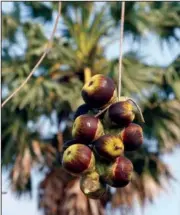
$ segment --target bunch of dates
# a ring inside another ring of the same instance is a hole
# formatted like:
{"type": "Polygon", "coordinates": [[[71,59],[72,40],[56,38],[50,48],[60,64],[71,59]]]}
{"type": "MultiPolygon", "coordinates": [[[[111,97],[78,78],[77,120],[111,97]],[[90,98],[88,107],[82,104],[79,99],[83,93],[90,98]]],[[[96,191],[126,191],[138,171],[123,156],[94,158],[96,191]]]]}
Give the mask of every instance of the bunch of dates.
{"type": "Polygon", "coordinates": [[[82,88],[82,97],[85,103],[78,108],[75,114],[72,130],[72,135],[73,139],[64,143],[63,148],[62,165],[66,171],[75,176],[80,176],[80,187],[82,191],[87,197],[95,199],[101,198],[106,193],[108,186],[115,187],[125,187],[131,180],[133,172],[133,165],[131,161],[123,155],[125,151],[135,151],[143,144],[143,132],[141,126],[132,122],[135,118],[135,109],[132,101],[124,97],[117,98],[116,86],[112,79],[101,74],[97,74],[90,79],[82,88]]]}

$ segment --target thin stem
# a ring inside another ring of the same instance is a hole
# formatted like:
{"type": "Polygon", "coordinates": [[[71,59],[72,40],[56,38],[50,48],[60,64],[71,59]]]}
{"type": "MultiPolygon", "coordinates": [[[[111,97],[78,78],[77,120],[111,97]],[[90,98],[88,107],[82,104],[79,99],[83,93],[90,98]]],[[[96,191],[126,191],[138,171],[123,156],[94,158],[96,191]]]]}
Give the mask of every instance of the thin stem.
{"type": "Polygon", "coordinates": [[[18,91],[20,91],[20,89],[24,87],[24,86],[28,81],[31,77],[35,71],[36,69],[40,64],[43,60],[46,55],[48,50],[46,48],[46,50],[41,57],[33,69],[28,76],[20,86],[14,90],[14,92],[2,103],[1,107],[3,107],[11,98],[15,96],[18,91]]]}
{"type": "Polygon", "coordinates": [[[111,105],[112,104],[109,105],[105,108],[97,113],[95,116],[96,117],[100,116],[100,115],[106,111],[111,105]]]}
{"type": "Polygon", "coordinates": [[[62,5],[61,0],[58,5],[58,15],[57,15],[53,30],[49,40],[49,42],[52,42],[53,39],[56,31],[59,19],[61,15],[61,9],[62,5]]]}
{"type": "Polygon", "coordinates": [[[41,63],[46,56],[50,49],[52,44],[51,44],[53,40],[57,27],[58,23],[61,13],[61,2],[59,2],[58,11],[58,15],[57,15],[53,30],[51,34],[50,39],[48,41],[47,46],[44,52],[34,67],[30,73],[21,85],[17,88],[16,88],[12,94],[8,96],[8,98],[1,104],[1,108],[5,106],[4,105],[20,91],[28,81],[34,73],[41,63]]]}
{"type": "Polygon", "coordinates": [[[141,120],[144,124],[145,122],[141,109],[138,105],[132,98],[128,98],[128,100],[132,101],[138,110],[138,111],[140,115],[141,120]]]}
{"type": "Polygon", "coordinates": [[[120,49],[119,62],[118,77],[118,100],[120,100],[121,92],[121,87],[122,71],[122,50],[123,40],[124,24],[125,8],[125,2],[122,2],[121,15],[121,19],[120,34],[120,49]]]}

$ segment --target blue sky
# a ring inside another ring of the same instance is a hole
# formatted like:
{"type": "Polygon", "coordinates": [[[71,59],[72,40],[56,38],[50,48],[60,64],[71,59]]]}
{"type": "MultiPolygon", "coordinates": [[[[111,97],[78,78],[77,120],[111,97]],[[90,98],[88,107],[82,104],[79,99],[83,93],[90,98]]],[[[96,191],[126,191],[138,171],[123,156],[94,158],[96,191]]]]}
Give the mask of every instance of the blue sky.
{"type": "MultiPolygon", "coordinates": [[[[179,187],[180,179],[180,165],[179,167],[180,159],[180,149],[176,149],[172,154],[169,154],[163,157],[164,161],[167,162],[178,181],[176,182],[172,182],[171,185],[167,185],[167,190],[160,193],[160,194],[155,200],[154,204],[147,204],[143,215],[157,215],[161,214],[166,215],[170,214],[175,215],[180,215],[180,185],[179,187]]],[[[36,170],[32,170],[32,174],[33,190],[32,199],[24,196],[20,200],[11,192],[9,188],[8,173],[3,170],[2,177],[2,191],[8,191],[8,193],[2,196],[2,214],[5,215],[33,215],[38,215],[42,214],[37,208],[37,187],[42,177],[36,170]]],[[[146,56],[145,61],[146,63],[160,65],[165,66],[172,62],[172,61],[180,52],[179,48],[179,44],[174,43],[169,50],[168,45],[165,45],[163,51],[158,42],[158,38],[152,34],[147,36],[148,41],[144,45],[139,48],[136,43],[134,46],[134,50],[138,51],[139,55],[146,56]]],[[[119,42],[114,42],[107,50],[106,55],[110,58],[117,57],[119,54],[119,42]]],[[[128,39],[125,38],[123,47],[124,53],[131,49],[131,45],[128,39]]],[[[3,9],[7,11],[12,9],[11,3],[7,2],[3,2],[3,9]]],[[[140,215],[141,211],[140,207],[136,203],[134,215],[140,215]]],[[[49,29],[51,29],[53,25],[49,25],[49,29]]]]}

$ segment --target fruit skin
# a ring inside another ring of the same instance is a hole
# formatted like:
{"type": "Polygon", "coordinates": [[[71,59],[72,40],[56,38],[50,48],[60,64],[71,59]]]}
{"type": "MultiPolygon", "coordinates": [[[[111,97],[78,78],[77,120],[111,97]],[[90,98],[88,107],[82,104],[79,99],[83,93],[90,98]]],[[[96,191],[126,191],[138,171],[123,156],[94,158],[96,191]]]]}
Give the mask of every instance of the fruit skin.
{"type": "Polygon", "coordinates": [[[87,144],[95,140],[104,134],[103,126],[102,125],[99,119],[93,116],[85,114],[85,115],[78,116],[74,122],[72,130],[72,134],[73,138],[74,138],[81,142],[86,142],[87,144]]]}
{"type": "Polygon", "coordinates": [[[93,171],[93,172],[85,174],[80,178],[80,188],[83,193],[89,198],[95,199],[99,199],[103,197],[106,192],[106,184],[102,182],[101,183],[100,176],[96,171],[93,171]]]}
{"type": "Polygon", "coordinates": [[[70,146],[64,151],[62,159],[62,166],[70,173],[74,175],[79,175],[86,172],[93,171],[95,167],[95,159],[94,155],[92,151],[88,146],[81,144],[74,144],[70,146]]]}
{"type": "Polygon", "coordinates": [[[86,104],[87,103],[90,107],[95,108],[104,108],[110,104],[117,98],[116,93],[116,88],[115,84],[111,78],[110,80],[110,78],[100,74],[98,74],[94,76],[83,86],[82,91],[82,97],[86,104]]]}
{"type": "Polygon", "coordinates": [[[113,187],[123,187],[127,185],[130,181],[132,176],[133,170],[133,165],[131,161],[125,157],[121,156],[117,158],[116,157],[116,161],[108,166],[101,176],[104,181],[108,184],[113,187]]]}
{"type": "Polygon", "coordinates": [[[88,112],[92,110],[89,106],[88,104],[83,104],[79,106],[76,111],[73,118],[74,118],[74,120],[79,116],[84,114],[88,114],[88,112]]]}
{"type": "MultiPolygon", "coordinates": [[[[80,141],[82,142],[80,142],[76,139],[71,139],[73,140],[69,140],[63,143],[63,151],[62,149],[63,152],[70,146],[74,144],[82,144],[87,145],[87,143],[85,142],[80,141]]],[[[91,149],[93,147],[90,145],[87,146],[91,149]]]]}
{"type": "Polygon", "coordinates": [[[125,151],[133,151],[139,149],[140,147],[143,143],[143,132],[142,128],[138,124],[133,123],[129,124],[125,129],[124,128],[120,135],[123,141],[124,145],[125,151]]]}
{"type": "Polygon", "coordinates": [[[122,141],[120,137],[116,135],[113,135],[107,134],[102,136],[92,143],[93,147],[94,145],[95,152],[104,158],[104,159],[113,160],[119,156],[123,154],[124,150],[124,146],[122,141]]]}
{"type": "Polygon", "coordinates": [[[120,127],[126,127],[134,120],[135,116],[134,112],[133,111],[133,106],[131,102],[127,100],[128,101],[120,101],[115,103],[110,106],[106,114],[106,117],[114,124],[118,125],[120,127]]]}
{"type": "Polygon", "coordinates": [[[64,143],[63,144],[63,151],[64,151],[70,146],[74,144],[77,144],[79,142],[75,139],[71,139],[73,140],[69,140],[64,143]]]}

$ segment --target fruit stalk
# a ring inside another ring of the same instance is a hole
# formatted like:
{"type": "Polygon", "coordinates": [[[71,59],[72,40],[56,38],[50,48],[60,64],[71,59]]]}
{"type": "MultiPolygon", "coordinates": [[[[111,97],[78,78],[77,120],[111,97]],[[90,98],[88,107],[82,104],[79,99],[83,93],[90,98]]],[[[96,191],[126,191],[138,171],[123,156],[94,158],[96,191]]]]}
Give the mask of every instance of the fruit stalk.
{"type": "Polygon", "coordinates": [[[136,107],[140,115],[141,120],[144,124],[145,122],[141,109],[138,105],[132,98],[128,98],[128,100],[132,101],[133,103],[136,107]]]}
{"type": "Polygon", "coordinates": [[[95,116],[96,117],[100,116],[100,115],[106,111],[111,105],[112,104],[109,105],[105,108],[97,113],[95,116]]]}
{"type": "Polygon", "coordinates": [[[119,63],[118,78],[118,100],[120,100],[121,91],[121,87],[122,71],[122,52],[123,38],[124,28],[124,24],[125,8],[125,2],[122,2],[121,13],[121,20],[120,35],[120,48],[119,63]]]}

